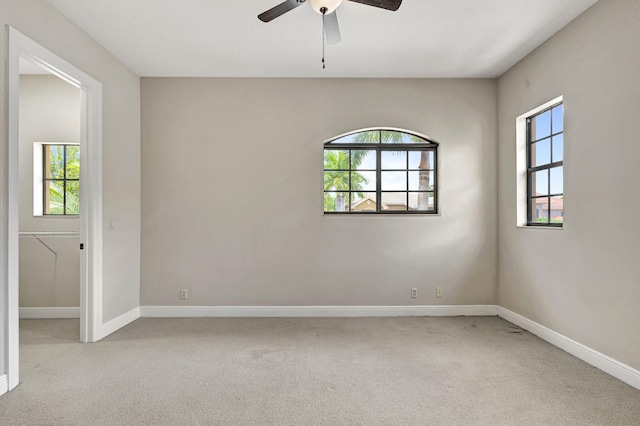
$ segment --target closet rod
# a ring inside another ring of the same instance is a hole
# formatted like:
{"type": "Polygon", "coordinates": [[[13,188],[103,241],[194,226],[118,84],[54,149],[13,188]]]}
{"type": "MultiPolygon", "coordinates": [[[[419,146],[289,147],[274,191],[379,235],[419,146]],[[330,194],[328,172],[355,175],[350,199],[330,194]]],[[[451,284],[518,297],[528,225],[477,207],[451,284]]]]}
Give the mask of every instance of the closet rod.
{"type": "MultiPolygon", "coordinates": [[[[57,258],[58,254],[48,245],[38,237],[36,233],[32,233],[29,235],[31,235],[44,246],[52,253],[53,253],[57,260],[57,258]]],[[[23,234],[21,231],[20,234],[23,234]]]]}
{"type": "Polygon", "coordinates": [[[20,234],[18,235],[29,235],[36,236],[34,235],[49,236],[54,236],[58,235],[63,236],[68,235],[79,236],[81,232],[70,231],[62,232],[40,231],[22,231],[18,233],[20,234]]]}

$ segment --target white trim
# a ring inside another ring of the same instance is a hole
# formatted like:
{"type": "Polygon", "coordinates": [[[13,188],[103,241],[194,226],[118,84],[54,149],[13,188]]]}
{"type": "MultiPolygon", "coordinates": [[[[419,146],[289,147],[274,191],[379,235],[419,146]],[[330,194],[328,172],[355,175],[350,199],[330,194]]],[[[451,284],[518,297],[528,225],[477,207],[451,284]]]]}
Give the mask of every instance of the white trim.
{"type": "Polygon", "coordinates": [[[115,318],[104,324],[102,328],[103,338],[125,326],[134,321],[140,318],[140,307],[136,307],[130,311],[123,314],[115,318]]]}
{"type": "Polygon", "coordinates": [[[431,306],[417,305],[413,306],[140,306],[141,317],[385,317],[408,316],[497,316],[497,305],[470,305],[448,306],[443,305],[431,306]]]}
{"type": "Polygon", "coordinates": [[[534,229],[538,230],[543,229],[549,230],[560,231],[564,230],[564,226],[560,227],[561,226],[537,226],[521,225],[517,225],[517,228],[528,229],[534,229]]]}
{"type": "Polygon", "coordinates": [[[7,172],[8,192],[5,204],[7,221],[6,226],[7,233],[2,262],[6,265],[6,274],[2,278],[7,289],[6,361],[9,391],[19,384],[19,307],[18,303],[19,283],[18,271],[19,221],[18,211],[19,195],[18,180],[19,138],[19,63],[21,58],[34,63],[79,89],[81,94],[81,127],[80,144],[84,159],[81,171],[81,242],[85,247],[81,255],[80,341],[85,342],[98,341],[102,336],[102,260],[103,256],[102,237],[102,84],[68,62],[11,27],[7,27],[8,54],[7,59],[7,135],[8,141],[7,172]]]}
{"type": "Polygon", "coordinates": [[[19,382],[19,306],[18,302],[19,294],[18,282],[19,258],[19,239],[18,235],[19,215],[19,172],[18,168],[19,152],[19,123],[18,119],[19,109],[19,68],[20,48],[18,40],[13,35],[12,27],[8,27],[8,34],[7,82],[8,90],[7,121],[7,182],[8,191],[6,204],[7,232],[4,258],[6,262],[6,286],[7,290],[6,329],[6,362],[8,390],[15,388],[19,382]]]}
{"type": "Polygon", "coordinates": [[[370,127],[352,130],[330,138],[325,140],[323,143],[323,145],[336,140],[353,134],[371,131],[379,131],[379,130],[405,133],[420,137],[420,138],[429,140],[431,142],[439,145],[439,142],[432,138],[424,134],[410,130],[406,129],[393,127],[383,126],[377,127],[370,127]]]}
{"type": "Polygon", "coordinates": [[[8,382],[7,375],[5,374],[1,376],[0,377],[0,396],[8,392],[8,382]]]}
{"type": "Polygon", "coordinates": [[[44,209],[43,196],[44,189],[43,186],[44,176],[43,169],[44,159],[42,145],[37,142],[34,142],[33,147],[33,212],[33,217],[42,217],[44,209]]]}
{"type": "Polygon", "coordinates": [[[552,330],[514,312],[502,307],[498,307],[498,316],[528,331],[546,341],[614,377],[626,383],[635,388],[640,390],[640,371],[586,346],[552,330]]]}
{"type": "Polygon", "coordinates": [[[80,307],[21,307],[19,310],[20,319],[67,319],[80,318],[80,307]]]}
{"type": "Polygon", "coordinates": [[[103,324],[103,183],[102,148],[102,84],[88,76],[88,80],[83,79],[83,85],[81,89],[81,150],[83,157],[83,166],[80,171],[80,197],[81,207],[80,223],[81,241],[85,247],[81,265],[81,281],[88,284],[81,287],[81,318],[85,317],[87,321],[81,321],[81,342],[96,342],[104,337],[103,324]]]}

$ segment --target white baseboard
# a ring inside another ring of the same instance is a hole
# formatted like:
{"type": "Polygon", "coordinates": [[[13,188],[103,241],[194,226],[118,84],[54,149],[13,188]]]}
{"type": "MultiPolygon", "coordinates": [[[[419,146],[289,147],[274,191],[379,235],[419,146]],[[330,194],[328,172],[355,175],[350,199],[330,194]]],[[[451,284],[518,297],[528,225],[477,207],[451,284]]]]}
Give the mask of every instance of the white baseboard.
{"type": "Polygon", "coordinates": [[[0,377],[0,396],[8,392],[8,382],[7,375],[5,374],[1,376],[0,377]]]}
{"type": "Polygon", "coordinates": [[[640,390],[640,371],[633,368],[584,345],[535,322],[503,307],[498,307],[498,316],[526,330],[561,349],[597,368],[626,383],[635,388],[640,390]]]}
{"type": "Polygon", "coordinates": [[[80,318],[80,307],[21,307],[19,310],[19,317],[22,319],[61,319],[80,318]]]}
{"type": "Polygon", "coordinates": [[[493,305],[424,306],[415,306],[144,306],[140,308],[142,317],[383,317],[406,316],[497,316],[497,306],[493,305]]]}
{"type": "Polygon", "coordinates": [[[139,306],[109,321],[102,326],[102,339],[139,318],[141,310],[139,306]]]}

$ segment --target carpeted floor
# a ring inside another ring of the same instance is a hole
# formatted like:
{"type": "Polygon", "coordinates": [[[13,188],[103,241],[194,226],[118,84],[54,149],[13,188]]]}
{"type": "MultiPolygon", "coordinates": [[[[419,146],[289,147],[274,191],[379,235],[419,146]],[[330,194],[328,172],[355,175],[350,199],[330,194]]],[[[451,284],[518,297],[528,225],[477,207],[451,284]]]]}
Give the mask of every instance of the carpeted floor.
{"type": "Polygon", "coordinates": [[[21,384],[12,392],[0,397],[0,425],[13,425],[346,425],[640,425],[640,392],[497,317],[413,318],[252,318],[140,319],[96,344],[78,344],[78,320],[21,320],[21,384]]]}

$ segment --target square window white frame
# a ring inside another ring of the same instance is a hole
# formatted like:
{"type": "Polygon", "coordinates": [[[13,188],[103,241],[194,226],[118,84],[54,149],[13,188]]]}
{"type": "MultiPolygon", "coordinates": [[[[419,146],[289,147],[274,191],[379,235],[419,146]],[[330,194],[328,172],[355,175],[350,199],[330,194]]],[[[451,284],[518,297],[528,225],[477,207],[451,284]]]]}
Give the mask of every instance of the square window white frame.
{"type": "MultiPolygon", "coordinates": [[[[43,153],[43,145],[74,145],[79,146],[80,144],[76,142],[34,142],[33,145],[33,217],[75,218],[79,215],[44,215],[44,208],[43,203],[44,196],[43,180],[44,182],[43,169],[44,162],[43,153]]],[[[80,161],[82,162],[82,156],[80,161]]]]}

